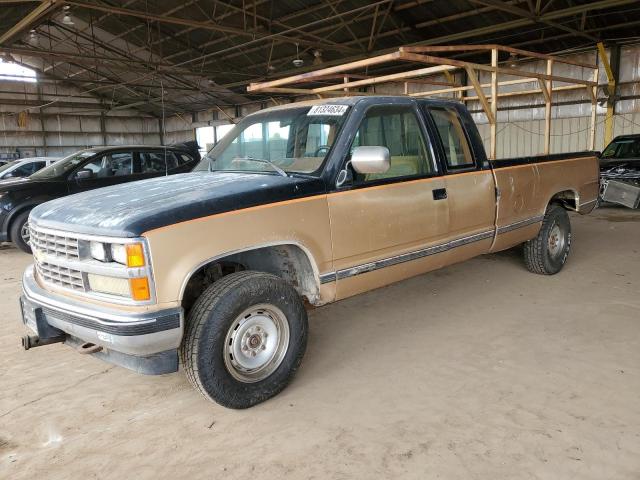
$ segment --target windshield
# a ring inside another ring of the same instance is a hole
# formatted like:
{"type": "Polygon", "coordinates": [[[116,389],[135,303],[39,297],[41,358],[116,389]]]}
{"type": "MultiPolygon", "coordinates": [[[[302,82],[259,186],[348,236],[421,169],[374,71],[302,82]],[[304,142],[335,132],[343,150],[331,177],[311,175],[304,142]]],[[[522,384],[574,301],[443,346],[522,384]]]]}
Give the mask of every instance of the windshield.
{"type": "Polygon", "coordinates": [[[19,164],[22,161],[20,160],[14,160],[2,166],[0,166],[0,174],[19,164]]]}
{"type": "Polygon", "coordinates": [[[206,171],[267,172],[275,174],[300,173],[307,174],[319,174],[320,169],[344,122],[348,108],[346,105],[319,105],[312,107],[288,108],[250,117],[236,125],[203,159],[195,170],[206,171]]]}
{"type": "Polygon", "coordinates": [[[49,166],[42,169],[32,175],[31,178],[36,179],[46,179],[55,178],[72,171],[76,167],[86,159],[98,153],[97,151],[89,150],[85,150],[73,154],[60,160],[55,162],[49,166]]]}
{"type": "Polygon", "coordinates": [[[615,140],[609,144],[600,157],[606,159],[627,159],[640,158],[640,138],[634,138],[630,139],[625,139],[615,140]]]}

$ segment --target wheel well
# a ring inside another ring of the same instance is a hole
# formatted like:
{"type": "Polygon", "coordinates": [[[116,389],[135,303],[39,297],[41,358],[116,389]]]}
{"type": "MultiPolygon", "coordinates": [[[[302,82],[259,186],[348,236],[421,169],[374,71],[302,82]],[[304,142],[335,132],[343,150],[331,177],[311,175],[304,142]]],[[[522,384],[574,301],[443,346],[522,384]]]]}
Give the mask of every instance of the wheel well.
{"type": "Polygon", "coordinates": [[[11,236],[11,229],[14,223],[18,216],[19,216],[26,211],[32,210],[37,205],[27,205],[22,207],[21,207],[12,213],[11,217],[7,220],[7,229],[6,227],[7,237],[8,241],[14,241],[10,238],[11,236]]]}
{"type": "Polygon", "coordinates": [[[206,288],[213,283],[226,275],[243,270],[254,270],[274,274],[289,282],[309,303],[316,304],[319,300],[319,289],[314,269],[308,254],[301,247],[291,244],[284,244],[258,248],[237,253],[214,259],[198,268],[190,277],[186,283],[181,300],[183,308],[187,312],[206,288]]]}
{"type": "Polygon", "coordinates": [[[576,192],[572,190],[566,190],[557,193],[552,197],[549,203],[555,203],[559,204],[568,210],[577,211],[578,207],[578,196],[576,192]]]}

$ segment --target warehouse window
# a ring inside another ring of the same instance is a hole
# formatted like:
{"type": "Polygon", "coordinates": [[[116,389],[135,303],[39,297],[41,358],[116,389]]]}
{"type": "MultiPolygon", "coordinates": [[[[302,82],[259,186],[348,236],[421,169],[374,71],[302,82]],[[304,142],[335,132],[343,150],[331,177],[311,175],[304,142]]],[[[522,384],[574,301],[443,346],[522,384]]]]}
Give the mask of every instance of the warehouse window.
{"type": "Polygon", "coordinates": [[[0,58],[0,80],[13,81],[32,82],[30,83],[36,82],[36,72],[31,69],[12,62],[7,62],[0,58]]]}

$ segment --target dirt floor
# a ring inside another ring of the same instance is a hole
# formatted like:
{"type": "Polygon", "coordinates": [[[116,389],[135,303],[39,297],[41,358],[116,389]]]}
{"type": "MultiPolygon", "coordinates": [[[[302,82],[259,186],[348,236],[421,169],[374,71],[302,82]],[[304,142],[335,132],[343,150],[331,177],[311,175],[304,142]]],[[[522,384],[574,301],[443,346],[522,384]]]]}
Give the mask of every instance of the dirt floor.
{"type": "Polygon", "coordinates": [[[587,217],[573,217],[573,249],[564,271],[550,278],[527,273],[517,251],[486,256],[310,312],[310,346],[296,379],[280,396],[250,410],[232,411],[208,402],[191,388],[182,374],[147,378],[81,355],[60,344],[24,352],[19,345],[23,331],[18,312],[21,273],[31,259],[11,247],[0,252],[0,479],[145,478],[269,479],[282,478],[335,479],[349,478],[482,479],[640,479],[640,213],[621,209],[602,209],[587,217]]]}

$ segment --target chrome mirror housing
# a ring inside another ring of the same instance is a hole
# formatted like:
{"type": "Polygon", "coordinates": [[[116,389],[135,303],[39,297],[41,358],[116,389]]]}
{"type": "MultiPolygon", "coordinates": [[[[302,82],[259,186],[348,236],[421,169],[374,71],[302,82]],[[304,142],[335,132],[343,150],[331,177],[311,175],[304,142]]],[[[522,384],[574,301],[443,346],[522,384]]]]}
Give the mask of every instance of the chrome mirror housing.
{"type": "Polygon", "coordinates": [[[356,172],[362,174],[375,174],[384,173],[388,171],[390,167],[390,153],[387,147],[380,146],[362,146],[354,148],[351,158],[351,164],[356,172]]]}

